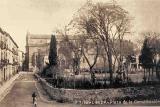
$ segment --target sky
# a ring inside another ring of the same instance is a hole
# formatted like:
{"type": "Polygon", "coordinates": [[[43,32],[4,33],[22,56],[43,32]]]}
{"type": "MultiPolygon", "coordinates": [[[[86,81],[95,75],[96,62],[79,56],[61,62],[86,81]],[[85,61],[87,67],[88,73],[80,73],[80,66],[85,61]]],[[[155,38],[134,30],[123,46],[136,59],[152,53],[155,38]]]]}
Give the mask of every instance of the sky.
{"type": "MultiPolygon", "coordinates": [[[[19,46],[20,50],[25,51],[26,40],[26,36],[27,32],[29,32],[35,34],[50,34],[54,33],[57,28],[62,28],[69,23],[69,22],[72,18],[73,14],[75,14],[78,9],[87,1],[85,0],[0,0],[0,27],[10,34],[19,46]]],[[[132,22],[133,27],[132,28],[133,32],[132,37],[134,39],[139,38],[139,33],[145,31],[154,31],[159,32],[160,24],[160,0],[116,0],[119,5],[120,5],[129,12],[130,16],[133,17],[132,22]]],[[[94,2],[107,2],[110,0],[91,0],[94,2]]]]}

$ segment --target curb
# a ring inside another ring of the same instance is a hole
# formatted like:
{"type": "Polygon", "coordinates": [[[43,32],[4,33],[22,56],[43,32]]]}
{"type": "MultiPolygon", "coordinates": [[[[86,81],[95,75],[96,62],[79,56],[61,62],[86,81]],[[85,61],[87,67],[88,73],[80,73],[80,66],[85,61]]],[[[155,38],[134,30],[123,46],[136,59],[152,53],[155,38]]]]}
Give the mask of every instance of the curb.
{"type": "Polygon", "coordinates": [[[39,95],[40,99],[44,102],[49,103],[54,103],[54,101],[49,101],[45,98],[43,96],[40,91],[40,90],[37,85],[38,82],[35,82],[35,86],[39,95]]]}
{"type": "Polygon", "coordinates": [[[14,76],[9,80],[5,82],[2,86],[1,88],[0,86],[0,103],[4,98],[10,91],[14,85],[15,84],[15,80],[19,77],[20,73],[19,73],[14,76]]]}
{"type": "MultiPolygon", "coordinates": [[[[52,99],[48,93],[47,92],[42,85],[40,81],[41,81],[41,77],[39,75],[35,74],[34,76],[36,77],[37,81],[36,83],[35,81],[35,86],[38,92],[40,98],[43,102],[53,104],[63,104],[61,103],[65,104],[69,104],[71,103],[65,102],[66,103],[62,102],[58,102],[58,100],[52,99]],[[48,99],[44,97],[45,96],[41,94],[43,93],[39,90],[43,90],[49,98],[51,98],[49,101],[48,99]],[[37,84],[38,84],[42,87],[40,89],[37,84]]],[[[73,104],[74,104],[74,103],[73,102],[73,104]]]]}
{"type": "MultiPolygon", "coordinates": [[[[41,93],[39,88],[37,84],[38,84],[42,85],[41,84],[39,81],[40,76],[36,74],[34,74],[35,78],[36,76],[37,82],[35,82],[35,86],[39,95],[40,99],[44,102],[49,103],[55,103],[57,101],[51,100],[53,101],[48,101],[47,99],[43,97],[42,93],[41,93]]],[[[43,91],[47,92],[42,88],[44,87],[41,87],[43,91]]]]}

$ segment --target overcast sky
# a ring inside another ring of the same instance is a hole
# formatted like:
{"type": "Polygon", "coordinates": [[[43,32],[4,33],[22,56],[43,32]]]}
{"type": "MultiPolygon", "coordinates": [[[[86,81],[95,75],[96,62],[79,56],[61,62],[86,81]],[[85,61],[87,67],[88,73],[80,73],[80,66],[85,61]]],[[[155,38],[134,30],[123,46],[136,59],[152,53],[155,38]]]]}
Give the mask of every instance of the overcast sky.
{"type": "MultiPolygon", "coordinates": [[[[38,34],[50,34],[54,32],[56,28],[60,28],[67,24],[71,20],[73,15],[77,10],[79,8],[87,1],[85,0],[0,0],[0,27],[10,34],[17,43],[21,50],[25,50],[25,44],[26,35],[27,31],[31,33],[38,34]]],[[[125,9],[129,11],[130,15],[134,18],[132,23],[134,24],[133,30],[135,33],[133,34],[134,38],[137,38],[138,32],[141,32],[146,30],[159,31],[160,25],[160,0],[117,0],[119,4],[123,6],[125,9]]],[[[104,2],[108,2],[108,0],[92,0],[95,2],[102,1],[104,2]]]]}

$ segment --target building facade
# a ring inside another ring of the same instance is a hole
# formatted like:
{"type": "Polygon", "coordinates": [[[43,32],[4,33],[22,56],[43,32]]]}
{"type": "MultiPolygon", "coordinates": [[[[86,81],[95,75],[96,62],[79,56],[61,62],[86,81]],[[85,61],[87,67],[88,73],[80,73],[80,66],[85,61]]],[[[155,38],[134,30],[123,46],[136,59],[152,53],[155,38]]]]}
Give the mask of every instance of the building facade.
{"type": "MultiPolygon", "coordinates": [[[[26,62],[28,70],[31,71],[42,70],[45,65],[49,62],[48,59],[50,43],[51,35],[43,35],[33,34],[27,33],[26,38],[26,62]]],[[[61,69],[72,69],[73,67],[74,59],[77,58],[77,55],[80,54],[79,52],[76,54],[70,50],[68,49],[71,48],[67,46],[67,42],[63,41],[62,37],[60,35],[56,35],[57,47],[58,59],[58,63],[61,69]]],[[[88,68],[88,66],[87,62],[86,62],[84,57],[83,56],[80,60],[79,67],[82,68],[88,68]]],[[[103,67],[104,64],[101,64],[102,60],[103,59],[99,57],[97,62],[96,67],[103,67]]],[[[90,48],[88,46],[87,52],[90,52],[86,55],[89,55],[89,60],[92,60],[93,58],[92,50],[88,49],[90,48]]],[[[78,45],[77,39],[74,37],[70,38],[70,42],[71,41],[77,45],[78,45]]]]}
{"type": "Polygon", "coordinates": [[[19,66],[18,70],[20,71],[24,71],[23,67],[24,68],[25,55],[23,51],[19,50],[18,51],[18,58],[19,66]]]}
{"type": "MultiPolygon", "coordinates": [[[[47,64],[45,63],[49,63],[48,58],[50,45],[51,35],[47,35],[33,34],[27,33],[26,38],[26,54],[25,58],[27,66],[28,71],[34,71],[43,69],[43,67],[47,64]]],[[[63,68],[60,66],[64,66],[64,67],[68,66],[68,63],[66,62],[70,62],[65,60],[67,60],[65,56],[63,55],[67,53],[62,52],[64,51],[65,45],[61,43],[63,43],[63,42],[61,38],[61,37],[56,35],[57,47],[58,58],[59,60],[58,62],[60,67],[63,68]]]]}
{"type": "Polygon", "coordinates": [[[15,74],[17,73],[18,67],[18,45],[16,43],[8,33],[4,31],[0,28],[0,82],[6,81],[7,80],[15,74]]]}
{"type": "Polygon", "coordinates": [[[36,35],[28,33],[27,32],[26,41],[26,60],[25,58],[26,62],[27,66],[26,66],[28,71],[34,71],[36,69],[37,65],[37,60],[38,60],[42,59],[39,57],[38,59],[38,56],[41,52],[41,55],[46,56],[48,56],[49,48],[50,41],[51,35],[36,35]]]}

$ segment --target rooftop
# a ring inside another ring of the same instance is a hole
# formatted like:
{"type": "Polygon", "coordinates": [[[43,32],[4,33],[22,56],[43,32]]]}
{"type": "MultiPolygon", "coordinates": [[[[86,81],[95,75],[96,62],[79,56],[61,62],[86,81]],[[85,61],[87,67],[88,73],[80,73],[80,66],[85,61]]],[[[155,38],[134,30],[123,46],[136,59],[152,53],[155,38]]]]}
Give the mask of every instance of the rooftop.
{"type": "Polygon", "coordinates": [[[8,36],[15,45],[18,49],[19,48],[17,44],[10,35],[10,34],[5,31],[0,27],[0,33],[1,33],[6,36],[8,36]]]}

